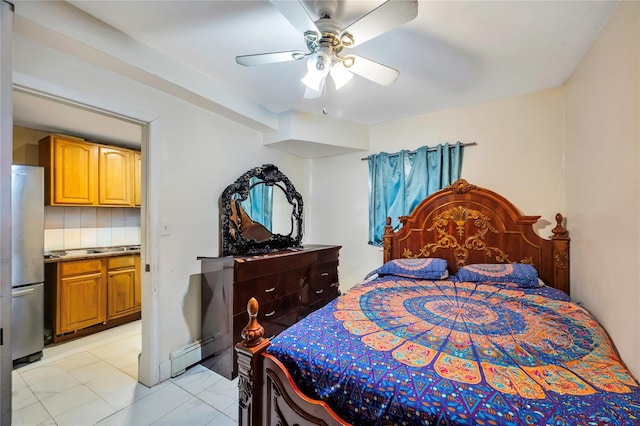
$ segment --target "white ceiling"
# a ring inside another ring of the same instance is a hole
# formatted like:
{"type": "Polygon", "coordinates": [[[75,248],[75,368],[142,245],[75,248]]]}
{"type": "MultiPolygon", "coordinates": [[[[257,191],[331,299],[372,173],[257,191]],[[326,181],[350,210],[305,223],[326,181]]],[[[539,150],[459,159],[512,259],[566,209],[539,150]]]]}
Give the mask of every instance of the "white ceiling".
{"type": "MultiPolygon", "coordinates": [[[[363,124],[374,124],[559,86],[567,80],[616,5],[615,1],[427,1],[419,0],[418,18],[353,48],[351,52],[400,70],[399,78],[389,86],[383,87],[357,76],[338,92],[328,84],[326,103],[329,116],[363,124]]],[[[248,1],[196,0],[132,1],[68,0],[76,7],[164,54],[227,85],[235,91],[278,113],[291,110],[321,115],[325,100],[303,98],[304,86],[300,81],[306,71],[305,60],[250,67],[239,66],[234,60],[237,55],[289,50],[307,50],[303,38],[269,1],[248,1]]],[[[344,27],[384,1],[350,0],[339,3],[335,17],[344,27]]],[[[25,121],[29,113],[26,106],[15,115],[25,121]]],[[[303,0],[309,11],[313,10],[313,0],[303,0]]]]}

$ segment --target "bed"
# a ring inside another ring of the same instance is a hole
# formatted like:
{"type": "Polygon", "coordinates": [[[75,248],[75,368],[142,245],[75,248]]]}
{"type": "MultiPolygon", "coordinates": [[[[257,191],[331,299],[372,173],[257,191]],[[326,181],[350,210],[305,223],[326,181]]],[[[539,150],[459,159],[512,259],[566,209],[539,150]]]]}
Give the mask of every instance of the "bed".
{"type": "Polygon", "coordinates": [[[494,192],[460,180],[424,200],[410,216],[399,218],[403,226],[395,233],[388,222],[383,239],[383,264],[363,281],[332,302],[291,327],[270,341],[263,338],[264,331],[257,320],[258,302],[252,298],[248,304],[249,321],[236,348],[239,357],[239,425],[338,424],[472,424],[484,425],[555,424],[640,424],[640,387],[619,357],[605,330],[582,308],[569,299],[569,237],[559,213],[550,239],[540,238],[533,228],[540,217],[522,215],[511,202],[494,192]]]}

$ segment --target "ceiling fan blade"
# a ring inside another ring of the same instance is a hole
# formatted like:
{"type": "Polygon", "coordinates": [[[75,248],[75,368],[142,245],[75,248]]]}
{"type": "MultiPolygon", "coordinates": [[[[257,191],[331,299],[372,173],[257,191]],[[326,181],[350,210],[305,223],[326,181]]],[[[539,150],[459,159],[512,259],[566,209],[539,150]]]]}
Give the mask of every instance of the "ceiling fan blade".
{"type": "Polygon", "coordinates": [[[303,34],[308,31],[312,31],[319,34],[317,27],[304,6],[301,1],[297,0],[269,0],[287,20],[291,23],[298,32],[303,34]]]}
{"type": "Polygon", "coordinates": [[[416,18],[418,11],[418,0],[387,0],[387,1],[360,18],[342,31],[341,36],[347,32],[353,40],[353,46],[359,45],[392,29],[416,18]]]}
{"type": "Polygon", "coordinates": [[[350,55],[345,58],[347,61],[353,58],[353,64],[346,68],[353,73],[372,81],[381,85],[386,86],[394,82],[399,75],[399,71],[387,66],[356,55],[350,55]]]}
{"type": "Polygon", "coordinates": [[[241,65],[248,66],[260,65],[274,63],[298,60],[302,59],[306,56],[306,52],[295,50],[296,51],[273,52],[269,53],[255,54],[236,56],[236,62],[241,65]]]}

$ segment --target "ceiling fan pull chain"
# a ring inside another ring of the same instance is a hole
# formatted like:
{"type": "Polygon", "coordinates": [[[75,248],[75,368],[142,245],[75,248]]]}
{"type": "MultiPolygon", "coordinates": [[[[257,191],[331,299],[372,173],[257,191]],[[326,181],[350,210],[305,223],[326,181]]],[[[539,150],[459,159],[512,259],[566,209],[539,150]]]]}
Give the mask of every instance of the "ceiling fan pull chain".
{"type": "Polygon", "coordinates": [[[325,84],[323,86],[323,95],[324,93],[323,100],[323,107],[322,112],[324,115],[328,115],[328,110],[326,106],[327,104],[327,85],[325,80],[325,84]]]}

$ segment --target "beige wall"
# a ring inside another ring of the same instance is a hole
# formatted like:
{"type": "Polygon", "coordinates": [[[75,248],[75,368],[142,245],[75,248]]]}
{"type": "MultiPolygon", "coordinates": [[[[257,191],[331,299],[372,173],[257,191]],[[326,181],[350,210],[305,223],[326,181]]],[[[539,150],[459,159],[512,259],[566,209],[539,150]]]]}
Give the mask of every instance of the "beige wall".
{"type": "Polygon", "coordinates": [[[640,282],[639,273],[640,243],[639,132],[640,68],[640,2],[621,2],[569,80],[566,85],[566,167],[568,227],[570,231],[572,264],[571,273],[572,296],[583,304],[605,327],[614,341],[622,357],[636,377],[640,376],[640,282]]]}
{"type": "MultiPolygon", "coordinates": [[[[559,88],[486,103],[470,107],[440,112],[374,126],[370,130],[370,152],[391,152],[448,142],[477,142],[477,146],[465,148],[462,176],[473,183],[493,190],[507,197],[526,215],[542,215],[539,232],[545,237],[549,235],[557,212],[565,212],[564,172],[563,165],[564,123],[564,92],[559,88]]],[[[368,246],[368,192],[367,161],[360,161],[366,152],[318,159],[313,160],[312,198],[304,202],[308,212],[309,240],[318,243],[341,244],[340,279],[342,289],[350,288],[382,262],[381,249],[368,246]]]]}
{"type": "Polygon", "coordinates": [[[48,135],[50,133],[18,126],[13,126],[13,164],[35,165],[39,165],[38,141],[48,135]]]}

